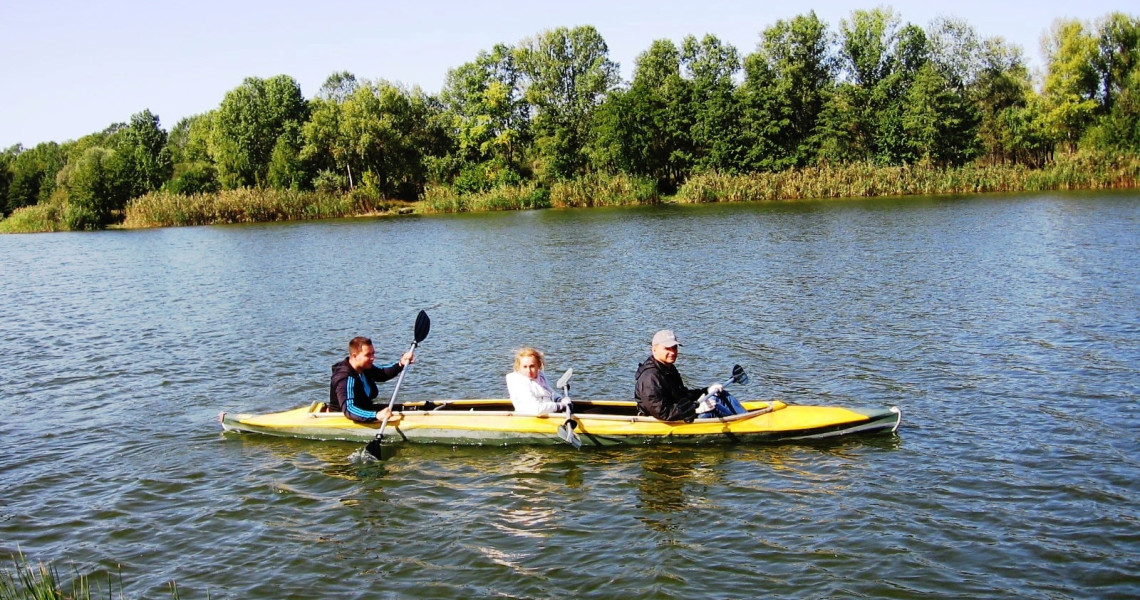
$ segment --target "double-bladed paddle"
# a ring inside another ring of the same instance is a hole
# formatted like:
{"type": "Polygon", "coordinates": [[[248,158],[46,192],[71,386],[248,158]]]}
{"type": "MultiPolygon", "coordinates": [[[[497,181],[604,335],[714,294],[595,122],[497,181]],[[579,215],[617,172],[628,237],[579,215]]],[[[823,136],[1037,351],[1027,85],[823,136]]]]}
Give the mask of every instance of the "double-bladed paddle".
{"type": "MultiPolygon", "coordinates": [[[[749,382],[749,377],[741,365],[735,364],[732,369],[730,377],[725,382],[722,387],[732,384],[736,384],[747,385],[749,382]]],[[[701,397],[702,401],[707,396],[703,395],[701,397]]]]}
{"type": "MultiPolygon", "coordinates": [[[[383,455],[383,438],[386,426],[391,416],[391,410],[400,388],[404,376],[410,367],[408,363],[401,372],[398,378],[391,398],[387,406],[388,410],[376,437],[366,445],[365,450],[371,456],[380,460],[385,460],[391,457],[383,455]]],[[[409,351],[414,351],[417,346],[426,338],[430,330],[430,319],[425,311],[421,310],[417,316],[414,327],[414,340],[409,351]]]]}
{"type": "Polygon", "coordinates": [[[733,366],[730,378],[726,381],[725,385],[737,383],[743,385],[747,385],[749,382],[749,377],[741,365],[737,364],[733,366]]]}
{"type": "Polygon", "coordinates": [[[556,383],[556,387],[563,389],[563,399],[568,401],[566,412],[566,420],[558,428],[557,432],[560,438],[573,446],[577,449],[580,449],[582,444],[580,438],[574,431],[577,426],[577,421],[573,419],[569,394],[569,381],[574,373],[571,367],[560,377],[556,383]]]}

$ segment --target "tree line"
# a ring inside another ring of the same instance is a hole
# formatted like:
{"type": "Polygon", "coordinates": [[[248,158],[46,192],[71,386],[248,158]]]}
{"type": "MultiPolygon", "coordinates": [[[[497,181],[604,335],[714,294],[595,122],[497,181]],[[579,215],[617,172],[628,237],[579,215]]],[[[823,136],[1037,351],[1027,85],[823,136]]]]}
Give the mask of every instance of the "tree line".
{"type": "Polygon", "coordinates": [[[246,188],[312,191],[370,198],[416,200],[431,186],[459,196],[514,186],[540,193],[554,184],[603,173],[624,174],[651,180],[661,194],[671,194],[695,174],[745,174],[840,164],[960,166],[970,164],[1045,166],[1057,152],[1092,151],[1140,155],[1140,18],[1112,12],[1093,23],[1060,19],[1045,36],[1043,78],[1035,82],[1021,49],[997,37],[983,38],[965,21],[943,17],[924,27],[905,22],[890,8],[855,11],[832,30],[811,11],[763,29],[757,47],[747,55],[713,35],[656,41],[637,57],[631,81],[623,81],[602,37],[592,26],[551,29],[513,45],[499,44],[450,71],[438,95],[383,80],[362,80],[347,72],[333,73],[310,100],[292,77],[249,78],[225,95],[217,109],[180,120],[169,132],[149,110],[74,141],[0,151],[0,210],[5,216],[23,207],[52,202],[69,229],[95,229],[111,224],[130,200],[154,191],[191,195],[246,188]]]}

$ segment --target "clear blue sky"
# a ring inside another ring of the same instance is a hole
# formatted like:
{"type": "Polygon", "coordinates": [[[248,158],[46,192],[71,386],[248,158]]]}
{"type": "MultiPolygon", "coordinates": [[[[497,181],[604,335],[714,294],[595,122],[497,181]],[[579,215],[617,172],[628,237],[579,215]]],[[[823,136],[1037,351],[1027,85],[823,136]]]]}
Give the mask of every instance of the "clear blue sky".
{"type": "Polygon", "coordinates": [[[455,1],[327,0],[323,2],[220,0],[165,2],[134,0],[13,0],[0,13],[0,149],[22,142],[27,148],[44,141],[62,142],[98,131],[149,108],[168,130],[182,118],[217,108],[225,94],[250,76],[290,75],[298,81],[305,96],[311,98],[330,73],[348,71],[363,79],[388,79],[437,93],[449,69],[470,61],[499,42],[514,45],[545,30],[561,26],[594,25],[608,43],[611,59],[620,63],[623,77],[629,78],[636,57],[656,39],[682,40],[686,35],[712,33],[747,55],[755,49],[761,31],[775,22],[814,10],[833,32],[853,10],[889,6],[905,21],[925,26],[938,15],[965,19],[983,37],[1000,36],[1021,47],[1032,66],[1041,66],[1040,39],[1058,17],[1091,21],[1116,10],[1136,14],[1126,3],[1096,0],[1020,3],[974,0],[942,3],[908,0],[880,4],[850,0],[818,0],[814,3],[760,2],[753,0],[653,0],[545,2],[515,0],[455,1]]]}

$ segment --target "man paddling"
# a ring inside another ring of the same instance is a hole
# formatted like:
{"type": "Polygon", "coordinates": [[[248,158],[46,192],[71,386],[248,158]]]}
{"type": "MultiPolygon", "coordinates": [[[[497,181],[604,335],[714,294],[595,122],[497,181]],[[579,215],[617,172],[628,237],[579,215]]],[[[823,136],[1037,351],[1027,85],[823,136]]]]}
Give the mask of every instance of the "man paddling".
{"type": "Polygon", "coordinates": [[[375,354],[374,346],[369,338],[357,336],[349,342],[349,356],[332,366],[328,411],[343,411],[346,417],[357,422],[373,422],[390,417],[391,412],[386,403],[376,404],[372,401],[378,396],[378,383],[389,380],[397,376],[405,366],[414,362],[414,349],[407,351],[397,362],[381,367],[374,366],[375,354]]]}
{"type": "Polygon", "coordinates": [[[639,411],[663,421],[691,421],[697,418],[723,417],[744,412],[743,408],[737,401],[726,394],[722,385],[717,382],[705,388],[687,389],[674,364],[676,360],[680,343],[672,330],[660,330],[652,338],[652,355],[639,365],[636,374],[635,396],[639,411]]]}

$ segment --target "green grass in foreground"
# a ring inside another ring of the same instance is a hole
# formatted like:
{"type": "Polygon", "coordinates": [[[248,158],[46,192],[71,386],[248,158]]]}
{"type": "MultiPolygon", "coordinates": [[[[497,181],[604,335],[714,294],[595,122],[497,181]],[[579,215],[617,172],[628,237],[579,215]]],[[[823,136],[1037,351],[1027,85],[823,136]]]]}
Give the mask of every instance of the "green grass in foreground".
{"type": "MultiPolygon", "coordinates": [[[[104,591],[97,583],[92,587],[92,578],[86,575],[77,574],[66,591],[54,566],[41,563],[30,565],[21,553],[12,557],[13,569],[0,568],[0,600],[89,600],[104,596],[104,591]]],[[[106,598],[113,598],[112,577],[108,573],[107,581],[106,598]]],[[[169,587],[173,599],[178,600],[179,596],[176,584],[171,580],[169,587]]],[[[118,576],[118,598],[123,599],[121,572],[118,576]]]]}

